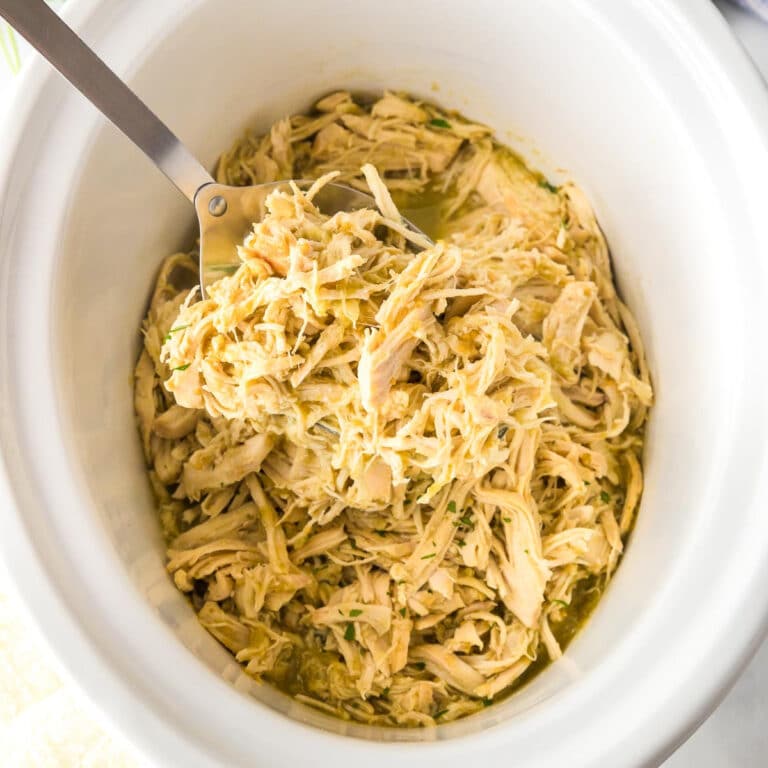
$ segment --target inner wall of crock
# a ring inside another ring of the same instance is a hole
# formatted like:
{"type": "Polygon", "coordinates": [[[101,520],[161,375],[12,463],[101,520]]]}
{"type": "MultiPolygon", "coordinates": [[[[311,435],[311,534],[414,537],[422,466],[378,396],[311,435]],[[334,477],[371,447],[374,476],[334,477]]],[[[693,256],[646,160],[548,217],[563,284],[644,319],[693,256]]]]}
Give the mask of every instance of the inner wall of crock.
{"type": "MultiPolygon", "coordinates": [[[[708,414],[708,360],[723,336],[711,311],[717,287],[702,277],[693,293],[688,288],[695,259],[716,259],[721,243],[716,203],[702,163],[673,113],[630,55],[572,5],[549,0],[531,14],[527,0],[505,4],[504,15],[516,23],[489,24],[500,8],[490,0],[481,0],[470,17],[459,4],[394,0],[379,8],[332,0],[287,4],[271,14],[258,13],[258,4],[213,0],[195,7],[152,51],[137,50],[131,85],[175,129],[207,165],[247,126],[265,127],[284,114],[307,108],[315,98],[337,87],[377,92],[386,87],[407,90],[486,122],[541,170],[558,178],[573,177],[588,190],[611,246],[620,288],[638,318],[648,349],[658,398],[647,449],[647,485],[639,521],[624,562],[593,618],[563,659],[506,702],[461,723],[439,728],[442,735],[472,732],[539,703],[588,674],[629,635],[674,568],[677,542],[692,523],[700,498],[688,466],[703,474],[712,461],[704,437],[718,427],[708,414]],[[441,39],[424,38],[423,29],[439,13],[443,23],[441,39]],[[287,56],[282,47],[288,39],[301,56],[287,56]],[[597,70],[591,62],[608,60],[613,66],[597,70]],[[708,339],[708,345],[691,343],[691,338],[708,339]]],[[[92,503],[83,515],[107,530],[116,556],[153,612],[207,667],[274,708],[321,727],[374,738],[432,738],[422,732],[397,733],[338,723],[251,682],[224,650],[199,627],[190,607],[165,574],[163,548],[134,423],[131,374],[139,349],[138,329],[161,258],[188,245],[193,223],[191,206],[111,126],[101,125],[85,153],[71,201],[56,279],[55,344],[62,374],[61,408],[78,468],[92,503]]]]}

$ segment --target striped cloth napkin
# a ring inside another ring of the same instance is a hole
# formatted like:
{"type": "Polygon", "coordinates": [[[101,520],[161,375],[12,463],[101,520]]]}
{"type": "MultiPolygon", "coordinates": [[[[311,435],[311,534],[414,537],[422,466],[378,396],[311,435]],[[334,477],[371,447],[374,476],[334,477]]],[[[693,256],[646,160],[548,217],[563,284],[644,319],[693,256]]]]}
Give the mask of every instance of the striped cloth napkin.
{"type": "Polygon", "coordinates": [[[752,12],[764,20],[768,22],[768,0],[731,0],[736,4],[752,12]]]}

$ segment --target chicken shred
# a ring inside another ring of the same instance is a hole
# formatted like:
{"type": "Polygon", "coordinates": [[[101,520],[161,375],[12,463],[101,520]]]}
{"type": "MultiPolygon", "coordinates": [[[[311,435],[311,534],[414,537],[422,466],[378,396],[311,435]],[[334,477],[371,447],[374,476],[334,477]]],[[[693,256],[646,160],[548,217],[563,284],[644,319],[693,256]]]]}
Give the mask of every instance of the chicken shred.
{"type": "Polygon", "coordinates": [[[171,255],[160,271],[145,322],[134,388],[138,426],[167,543],[167,568],[177,587],[188,595],[201,623],[253,676],[276,684],[299,700],[340,717],[376,724],[419,728],[464,717],[512,690],[546,662],[556,660],[618,564],[643,491],[642,446],[652,391],[638,327],[615,291],[607,247],[585,195],[571,183],[554,188],[493,139],[490,129],[402,94],[386,93],[371,105],[339,91],[321,99],[310,114],[281,119],[263,136],[248,133],[219,159],[218,181],[239,185],[289,178],[318,179],[307,193],[295,186],[274,192],[240,249],[240,268],[211,286],[204,301],[190,288],[197,276],[196,253],[171,255]],[[373,194],[378,208],[326,216],[312,204],[315,191],[332,178],[373,194]],[[399,215],[420,200],[438,201],[439,237],[434,244],[410,232],[399,215]]]}

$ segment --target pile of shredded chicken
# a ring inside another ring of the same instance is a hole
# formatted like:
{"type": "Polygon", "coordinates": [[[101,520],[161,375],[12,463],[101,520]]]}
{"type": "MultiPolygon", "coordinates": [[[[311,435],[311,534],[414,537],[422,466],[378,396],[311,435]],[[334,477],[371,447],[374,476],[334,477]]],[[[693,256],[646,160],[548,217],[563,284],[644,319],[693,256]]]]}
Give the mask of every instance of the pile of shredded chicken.
{"type": "Polygon", "coordinates": [[[197,278],[196,253],[171,255],[161,270],[144,326],[144,347],[136,369],[135,403],[149,471],[168,541],[168,569],[179,589],[189,594],[200,621],[255,677],[271,681],[307,703],[345,718],[384,725],[428,726],[468,715],[512,688],[531,667],[561,656],[562,628],[576,623],[579,594],[602,587],[616,567],[641,494],[643,430],[653,395],[636,325],[615,291],[606,244],[585,196],[571,183],[555,188],[494,141],[488,128],[391,92],[372,104],[361,104],[342,91],[322,99],[311,113],[280,121],[264,136],[248,135],[220,160],[219,181],[243,185],[285,178],[319,178],[308,192],[295,187],[272,193],[264,216],[240,246],[238,270],[214,284],[203,301],[191,286],[197,278]],[[313,204],[314,195],[333,176],[374,194],[378,209],[324,216],[313,204]],[[443,235],[434,245],[405,228],[391,194],[405,207],[423,199],[438,210],[443,235]]]}

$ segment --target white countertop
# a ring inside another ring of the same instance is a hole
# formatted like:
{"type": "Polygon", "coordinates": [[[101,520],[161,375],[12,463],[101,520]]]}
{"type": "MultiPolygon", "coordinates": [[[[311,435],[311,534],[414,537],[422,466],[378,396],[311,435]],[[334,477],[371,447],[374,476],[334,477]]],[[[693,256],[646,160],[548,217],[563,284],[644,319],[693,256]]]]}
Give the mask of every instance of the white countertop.
{"type": "MultiPolygon", "coordinates": [[[[145,765],[118,736],[109,736],[96,722],[98,715],[91,712],[74,687],[60,679],[53,663],[47,661],[47,652],[12,597],[2,594],[11,591],[6,579],[0,570],[0,742],[3,756],[0,760],[5,767],[74,768],[91,767],[126,768],[145,765]]],[[[664,764],[664,768],[751,768],[768,764],[768,645],[766,641],[722,704],[688,741],[664,764]]],[[[768,25],[722,0],[717,0],[717,4],[768,81],[768,25]]],[[[15,86],[11,73],[0,59],[0,118],[10,102],[15,86]]],[[[22,47],[22,59],[29,53],[22,47]]]]}

